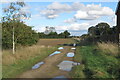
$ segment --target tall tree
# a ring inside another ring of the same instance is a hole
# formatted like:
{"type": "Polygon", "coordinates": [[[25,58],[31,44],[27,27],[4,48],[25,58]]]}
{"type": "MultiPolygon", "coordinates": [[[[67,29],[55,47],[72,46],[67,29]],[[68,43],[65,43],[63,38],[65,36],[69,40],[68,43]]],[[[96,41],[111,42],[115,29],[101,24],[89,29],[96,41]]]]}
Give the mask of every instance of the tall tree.
{"type": "Polygon", "coordinates": [[[66,39],[67,38],[71,35],[70,34],[66,29],[63,33],[66,39]]]}
{"type": "Polygon", "coordinates": [[[108,34],[109,30],[110,32],[110,28],[109,24],[105,23],[99,23],[95,26],[99,31],[100,36],[101,35],[108,34]]]}
{"type": "Polygon", "coordinates": [[[3,17],[2,22],[10,22],[11,24],[10,28],[12,28],[12,32],[13,42],[13,55],[15,52],[15,45],[17,41],[17,37],[18,39],[17,34],[15,38],[15,28],[19,26],[19,23],[23,21],[23,18],[26,19],[30,17],[30,14],[29,14],[25,12],[23,12],[21,8],[24,7],[25,7],[25,3],[23,2],[11,2],[9,6],[7,7],[9,8],[4,8],[4,12],[3,10],[5,16],[3,17]],[[14,26],[16,22],[16,24],[18,25],[14,26]]]}

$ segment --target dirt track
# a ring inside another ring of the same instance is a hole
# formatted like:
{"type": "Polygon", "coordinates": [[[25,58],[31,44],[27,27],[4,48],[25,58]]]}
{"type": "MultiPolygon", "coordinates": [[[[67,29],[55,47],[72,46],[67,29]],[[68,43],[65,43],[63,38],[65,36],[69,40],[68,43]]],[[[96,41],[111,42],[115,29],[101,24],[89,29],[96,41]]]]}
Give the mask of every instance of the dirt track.
{"type": "Polygon", "coordinates": [[[21,75],[17,77],[19,78],[52,78],[58,76],[64,75],[66,77],[70,77],[69,74],[69,72],[60,70],[58,69],[57,64],[59,64],[62,60],[63,62],[63,58],[64,59],[66,54],[70,49],[72,47],[67,46],[63,48],[66,48],[63,50],[61,50],[62,53],[49,57],[48,57],[43,60],[45,63],[46,64],[44,64],[39,68],[35,70],[30,70],[21,74],[21,75]]]}
{"type": "MultiPolygon", "coordinates": [[[[64,48],[63,50],[59,50],[62,52],[60,54],[52,55],[54,56],[49,56],[43,60],[45,63],[46,64],[41,65],[41,67],[37,69],[33,70],[32,69],[25,72],[17,76],[16,78],[52,78],[58,76],[64,76],[68,78],[70,78],[69,73],[68,71],[59,70],[59,67],[58,69],[57,65],[64,60],[71,60],[74,58],[67,58],[66,55],[68,52],[73,52],[73,50],[71,50],[71,46],[63,46],[64,48]]],[[[64,44],[73,43],[73,40],[71,39],[41,39],[38,43],[37,45],[51,46],[55,46],[59,44],[64,44]]]]}

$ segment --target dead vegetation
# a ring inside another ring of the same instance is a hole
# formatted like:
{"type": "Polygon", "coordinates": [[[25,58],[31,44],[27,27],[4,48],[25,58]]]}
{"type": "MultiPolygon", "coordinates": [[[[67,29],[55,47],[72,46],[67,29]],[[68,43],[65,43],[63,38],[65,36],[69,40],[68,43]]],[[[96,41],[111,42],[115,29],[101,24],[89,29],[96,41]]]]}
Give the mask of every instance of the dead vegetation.
{"type": "Polygon", "coordinates": [[[61,44],[66,44],[73,43],[73,40],[71,39],[40,39],[38,43],[38,45],[51,46],[55,46],[61,44]]]}
{"type": "Polygon", "coordinates": [[[29,59],[27,58],[33,57],[37,55],[41,54],[45,51],[44,50],[51,48],[49,47],[48,47],[37,45],[33,45],[35,46],[25,47],[21,48],[16,50],[16,51],[14,55],[12,54],[12,50],[3,50],[3,54],[2,59],[3,64],[6,65],[14,63],[18,60],[25,59],[29,59]]]}
{"type": "Polygon", "coordinates": [[[114,56],[118,55],[118,48],[117,44],[109,42],[106,43],[104,42],[100,43],[97,44],[99,45],[97,45],[99,49],[101,49],[104,53],[112,55],[116,55],[114,56]]]}

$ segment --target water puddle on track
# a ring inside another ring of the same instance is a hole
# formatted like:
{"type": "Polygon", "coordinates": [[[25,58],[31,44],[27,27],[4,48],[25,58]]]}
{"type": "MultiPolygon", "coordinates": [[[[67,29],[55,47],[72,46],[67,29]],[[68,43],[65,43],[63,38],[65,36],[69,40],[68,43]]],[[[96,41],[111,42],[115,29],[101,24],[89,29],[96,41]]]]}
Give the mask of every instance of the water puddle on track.
{"type": "Polygon", "coordinates": [[[36,64],[31,68],[34,69],[38,69],[42,64],[43,66],[44,62],[40,62],[36,64]]]}
{"type": "Polygon", "coordinates": [[[64,76],[59,76],[55,77],[49,80],[69,80],[64,76]]]}
{"type": "Polygon", "coordinates": [[[58,50],[60,50],[65,49],[63,47],[59,47],[58,50]]]}
{"type": "Polygon", "coordinates": [[[75,50],[77,48],[72,48],[70,49],[75,50]]]}
{"type": "Polygon", "coordinates": [[[55,51],[55,52],[49,55],[50,56],[52,56],[56,54],[60,54],[62,52],[58,51],[55,51]]]}
{"type": "Polygon", "coordinates": [[[74,57],[76,55],[72,52],[68,52],[70,53],[67,53],[67,57],[74,57]]]}
{"type": "Polygon", "coordinates": [[[81,64],[76,62],[70,61],[63,61],[58,65],[56,66],[58,66],[60,70],[69,71],[71,71],[73,66],[75,65],[79,65],[81,64]]]}

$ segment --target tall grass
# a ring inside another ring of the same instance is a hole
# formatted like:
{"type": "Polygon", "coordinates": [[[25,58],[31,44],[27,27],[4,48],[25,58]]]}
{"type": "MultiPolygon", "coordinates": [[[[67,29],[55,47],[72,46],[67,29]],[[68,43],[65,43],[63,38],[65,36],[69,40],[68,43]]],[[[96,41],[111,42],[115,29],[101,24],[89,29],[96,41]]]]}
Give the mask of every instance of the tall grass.
{"type": "Polygon", "coordinates": [[[70,71],[70,76],[73,78],[85,78],[85,76],[83,72],[84,68],[85,68],[82,60],[83,60],[83,58],[80,53],[79,47],[78,46],[75,53],[74,60],[75,62],[79,62],[81,64],[77,66],[74,66],[71,72],[70,71]]]}
{"type": "Polygon", "coordinates": [[[74,74],[73,77],[76,76],[74,77],[79,77],[83,78],[81,77],[92,78],[118,78],[119,76],[119,66],[118,59],[115,57],[111,55],[107,55],[103,52],[98,47],[93,45],[88,45],[90,46],[77,47],[77,51],[76,51],[77,53],[76,54],[80,56],[77,57],[76,55],[75,59],[76,61],[81,62],[82,62],[82,65],[78,66],[73,68],[73,72],[71,74],[73,73],[74,74]],[[81,66],[85,65],[84,66],[84,67],[81,66]]]}
{"type": "Polygon", "coordinates": [[[18,47],[20,48],[16,50],[15,54],[12,54],[12,50],[3,50],[3,54],[2,58],[3,60],[2,59],[3,64],[7,65],[10,64],[14,63],[18,60],[23,59],[27,59],[38,54],[42,54],[40,52],[44,50],[42,49],[47,49],[43,46],[33,45],[35,46],[25,47],[18,47]]]}
{"type": "Polygon", "coordinates": [[[97,43],[98,48],[102,51],[104,52],[102,53],[104,53],[117,56],[118,54],[118,48],[117,44],[109,42],[105,42],[107,43],[103,42],[101,43],[97,43]]]}
{"type": "Polygon", "coordinates": [[[27,70],[31,69],[32,66],[38,62],[41,61],[50,54],[58,48],[54,47],[49,47],[48,45],[48,47],[36,45],[29,47],[24,47],[24,48],[22,47],[16,50],[16,52],[13,56],[12,51],[13,50],[3,50],[3,55],[2,59],[3,65],[2,64],[3,68],[3,78],[7,78],[14,77],[17,75],[18,75],[23,72],[27,70]]]}

